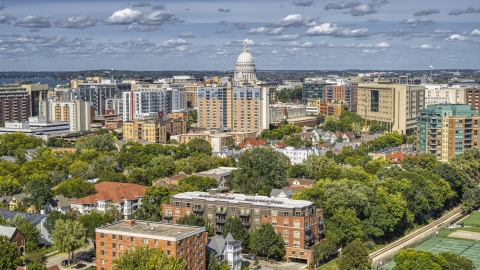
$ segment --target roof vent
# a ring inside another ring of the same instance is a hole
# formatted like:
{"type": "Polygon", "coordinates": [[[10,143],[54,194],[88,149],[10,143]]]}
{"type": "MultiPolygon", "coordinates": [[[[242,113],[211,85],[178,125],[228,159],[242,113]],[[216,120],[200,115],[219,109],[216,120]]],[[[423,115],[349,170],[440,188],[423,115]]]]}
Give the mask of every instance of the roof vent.
{"type": "Polygon", "coordinates": [[[150,231],[155,231],[155,229],[152,225],[152,227],[150,227],[150,231]]]}

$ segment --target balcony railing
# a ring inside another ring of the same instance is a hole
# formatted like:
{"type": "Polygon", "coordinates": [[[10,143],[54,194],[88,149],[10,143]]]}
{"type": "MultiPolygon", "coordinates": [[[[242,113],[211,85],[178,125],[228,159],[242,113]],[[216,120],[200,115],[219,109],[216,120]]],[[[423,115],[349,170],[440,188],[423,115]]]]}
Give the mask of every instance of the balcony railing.
{"type": "Polygon", "coordinates": [[[226,215],[226,209],[217,209],[216,212],[217,215],[226,215]]]}
{"type": "Polygon", "coordinates": [[[198,213],[203,213],[204,209],[203,211],[203,208],[193,208],[193,212],[198,213]]]}
{"type": "Polygon", "coordinates": [[[304,238],[306,242],[311,242],[309,241],[313,240],[313,235],[305,235],[304,238]]]}
{"type": "Polygon", "coordinates": [[[226,220],[222,219],[224,220],[220,219],[217,219],[216,222],[218,224],[225,224],[226,220]]]}
{"type": "Polygon", "coordinates": [[[309,226],[305,226],[305,232],[311,232],[312,230],[312,226],[308,225],[309,226]]]}
{"type": "Polygon", "coordinates": [[[162,217],[165,219],[171,220],[173,217],[171,214],[166,214],[162,217]]]}
{"type": "Polygon", "coordinates": [[[239,216],[242,217],[250,217],[250,212],[239,212],[239,216]]]}

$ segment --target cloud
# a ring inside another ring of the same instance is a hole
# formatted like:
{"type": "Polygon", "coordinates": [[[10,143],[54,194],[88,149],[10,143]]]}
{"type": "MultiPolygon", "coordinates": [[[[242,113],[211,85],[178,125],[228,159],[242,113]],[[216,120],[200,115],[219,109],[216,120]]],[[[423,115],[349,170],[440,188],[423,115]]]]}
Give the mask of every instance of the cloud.
{"type": "Polygon", "coordinates": [[[293,2],[292,4],[296,6],[305,7],[315,6],[316,4],[315,2],[311,1],[307,1],[305,2],[293,2]]]}
{"type": "Polygon", "coordinates": [[[469,39],[465,36],[463,36],[459,34],[453,34],[443,40],[448,41],[465,41],[469,39]]]}
{"type": "Polygon", "coordinates": [[[20,20],[15,22],[13,26],[18,26],[26,28],[37,28],[35,29],[42,28],[50,28],[51,24],[50,17],[42,17],[34,15],[30,15],[20,20]]]}
{"type": "Polygon", "coordinates": [[[473,36],[480,36],[480,30],[478,29],[476,29],[472,31],[471,34],[473,36]]]}
{"type": "Polygon", "coordinates": [[[6,13],[0,13],[0,24],[11,24],[12,21],[16,20],[16,17],[13,16],[6,13]]]}
{"type": "Polygon", "coordinates": [[[451,30],[443,29],[442,30],[441,28],[436,30],[432,33],[437,34],[444,34],[453,32],[451,30]]]}
{"type": "Polygon", "coordinates": [[[56,20],[54,23],[56,27],[62,28],[77,29],[82,30],[86,28],[95,26],[98,21],[99,23],[99,19],[93,19],[88,16],[84,15],[74,15],[67,18],[56,20]]]}
{"type": "Polygon", "coordinates": [[[193,38],[197,36],[195,34],[191,32],[186,32],[188,33],[183,33],[179,35],[179,37],[188,38],[193,38]]]}
{"type": "Polygon", "coordinates": [[[151,6],[151,3],[149,2],[140,2],[142,3],[138,3],[131,5],[134,7],[147,7],[151,6]]]}
{"type": "Polygon", "coordinates": [[[300,39],[302,37],[298,34],[286,34],[288,35],[284,35],[276,37],[271,40],[275,41],[291,41],[300,39]]]}
{"type": "Polygon", "coordinates": [[[379,51],[375,50],[365,49],[363,50],[361,55],[370,55],[375,54],[379,51]]]}
{"type": "Polygon", "coordinates": [[[436,9],[428,9],[426,10],[418,11],[413,14],[413,16],[426,16],[438,13],[440,13],[440,10],[436,9]]]}
{"type": "Polygon", "coordinates": [[[226,13],[230,12],[230,9],[219,8],[217,11],[220,12],[226,12],[226,13]]]}
{"type": "Polygon", "coordinates": [[[256,43],[252,40],[250,39],[246,39],[244,40],[238,40],[230,41],[224,44],[224,46],[243,46],[245,40],[248,46],[273,46],[273,44],[269,43],[256,43]]]}
{"type": "Polygon", "coordinates": [[[2,2],[0,2],[0,10],[2,10],[6,8],[2,2]]]}
{"type": "Polygon", "coordinates": [[[420,25],[427,25],[436,23],[434,21],[430,19],[420,18],[410,18],[407,20],[403,20],[402,23],[406,24],[415,25],[419,24],[420,25]]]}
{"type": "Polygon", "coordinates": [[[143,16],[140,21],[139,24],[144,25],[161,25],[165,23],[181,23],[185,21],[177,19],[172,11],[168,10],[158,10],[143,16]]]}
{"type": "Polygon", "coordinates": [[[161,4],[158,4],[151,7],[153,10],[164,10],[165,8],[165,6],[161,4]]]}
{"type": "Polygon", "coordinates": [[[429,44],[424,44],[419,46],[417,45],[411,46],[412,49],[417,49],[428,50],[433,49],[433,46],[429,44]]]}
{"type": "Polygon", "coordinates": [[[258,28],[253,28],[251,29],[246,33],[251,34],[259,34],[274,35],[278,35],[282,33],[282,32],[286,30],[286,28],[284,27],[271,28],[267,27],[260,27],[258,28]]]}
{"type": "Polygon", "coordinates": [[[280,27],[295,27],[308,26],[312,26],[316,25],[316,21],[315,18],[309,17],[304,17],[300,14],[291,14],[289,15],[288,15],[282,19],[273,23],[273,26],[280,27]]]}
{"type": "Polygon", "coordinates": [[[246,24],[242,23],[234,23],[234,26],[238,29],[244,29],[248,28],[246,24]]]}
{"type": "Polygon", "coordinates": [[[376,22],[379,20],[375,19],[368,19],[367,22],[376,22]]]}
{"type": "Polygon", "coordinates": [[[352,1],[353,2],[348,2],[330,3],[326,4],[324,8],[325,10],[334,9],[348,9],[356,7],[362,4],[360,2],[352,1]]]}
{"type": "Polygon", "coordinates": [[[332,45],[327,43],[323,41],[319,44],[316,44],[312,42],[304,42],[304,43],[293,41],[288,44],[288,46],[292,47],[305,48],[314,48],[323,47],[332,46],[332,45]]]}
{"type": "Polygon", "coordinates": [[[184,46],[192,44],[183,39],[179,39],[175,40],[176,39],[170,39],[162,44],[162,46],[166,47],[179,46],[184,46]]]}
{"type": "Polygon", "coordinates": [[[223,20],[219,22],[221,25],[226,25],[227,23],[227,21],[225,20],[223,20]]]}
{"type": "Polygon", "coordinates": [[[345,47],[352,48],[384,48],[388,48],[392,45],[390,43],[386,42],[379,42],[381,43],[369,44],[357,44],[359,45],[353,44],[349,44],[345,45],[345,47]]]}
{"type": "Polygon", "coordinates": [[[463,9],[457,10],[452,11],[447,14],[450,15],[456,15],[467,14],[480,13],[480,8],[468,7],[470,8],[468,8],[464,10],[463,9]]]}
{"type": "Polygon", "coordinates": [[[133,23],[139,21],[143,15],[144,14],[140,11],[136,10],[129,9],[131,8],[125,8],[127,9],[120,10],[113,13],[105,22],[106,24],[117,25],[124,25],[133,23]]]}
{"type": "Polygon", "coordinates": [[[349,12],[350,15],[355,16],[363,16],[365,15],[377,13],[377,12],[376,8],[372,5],[368,4],[363,4],[352,8],[349,12]]]}
{"type": "Polygon", "coordinates": [[[351,30],[348,28],[339,27],[334,24],[330,23],[324,23],[318,26],[315,26],[307,30],[306,34],[308,35],[315,36],[320,36],[325,35],[337,37],[367,37],[371,35],[372,34],[368,32],[368,28],[355,29],[351,30]]]}
{"type": "Polygon", "coordinates": [[[224,28],[222,29],[217,30],[213,33],[220,34],[227,33],[226,29],[224,28]]]}

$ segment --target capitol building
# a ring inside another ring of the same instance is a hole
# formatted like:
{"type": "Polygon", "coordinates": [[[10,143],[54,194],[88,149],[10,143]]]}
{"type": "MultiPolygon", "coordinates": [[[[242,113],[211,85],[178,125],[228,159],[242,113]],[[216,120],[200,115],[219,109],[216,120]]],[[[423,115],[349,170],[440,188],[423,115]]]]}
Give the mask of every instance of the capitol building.
{"type": "Polygon", "coordinates": [[[240,54],[237,59],[236,66],[234,72],[234,81],[237,85],[241,83],[239,82],[246,81],[255,81],[257,80],[256,75],[256,70],[254,61],[253,57],[250,52],[249,53],[247,47],[247,43],[248,42],[244,41],[244,46],[243,50],[240,54]]]}

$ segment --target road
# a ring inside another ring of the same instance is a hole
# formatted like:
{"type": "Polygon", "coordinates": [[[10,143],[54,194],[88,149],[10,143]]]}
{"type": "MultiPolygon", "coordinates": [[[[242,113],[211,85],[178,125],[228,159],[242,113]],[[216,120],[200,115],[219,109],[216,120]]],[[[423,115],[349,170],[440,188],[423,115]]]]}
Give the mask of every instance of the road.
{"type": "MultiPolygon", "coordinates": [[[[75,251],[74,255],[75,257],[75,262],[78,262],[83,260],[88,257],[90,257],[89,254],[90,251],[93,250],[93,246],[94,245],[90,244],[85,248],[83,248],[75,251]]],[[[68,255],[65,253],[61,253],[50,257],[47,260],[47,267],[50,267],[56,265],[61,266],[61,261],[68,259],[68,255]]],[[[94,264],[91,264],[87,263],[88,267],[89,266],[94,264]]]]}

